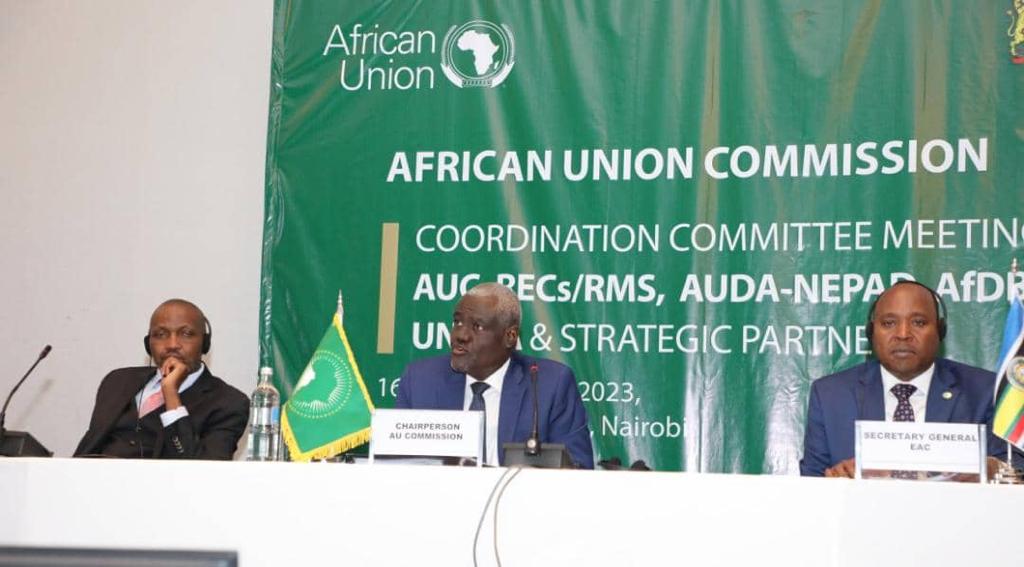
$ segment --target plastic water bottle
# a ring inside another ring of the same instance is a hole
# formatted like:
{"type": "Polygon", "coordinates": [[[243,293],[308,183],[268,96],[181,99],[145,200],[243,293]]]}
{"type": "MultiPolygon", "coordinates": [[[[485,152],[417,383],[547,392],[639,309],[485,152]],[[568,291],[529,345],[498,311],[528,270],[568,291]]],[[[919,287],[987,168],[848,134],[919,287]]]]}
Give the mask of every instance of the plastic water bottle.
{"type": "Polygon", "coordinates": [[[268,367],[262,367],[259,372],[259,379],[258,384],[251,397],[250,427],[248,437],[248,446],[247,461],[275,461],[280,460],[280,396],[272,382],[273,370],[268,367]]]}

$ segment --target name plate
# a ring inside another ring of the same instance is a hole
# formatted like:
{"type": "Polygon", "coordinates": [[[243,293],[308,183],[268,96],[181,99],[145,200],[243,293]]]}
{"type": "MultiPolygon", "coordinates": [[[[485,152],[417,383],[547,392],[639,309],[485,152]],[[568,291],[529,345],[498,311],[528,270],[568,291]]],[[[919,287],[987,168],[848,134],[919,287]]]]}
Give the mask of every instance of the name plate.
{"type": "Polygon", "coordinates": [[[372,464],[375,456],[442,457],[475,458],[479,466],[482,462],[484,414],[479,411],[378,409],[374,412],[371,422],[372,435],[370,445],[369,459],[372,464]]]}
{"type": "Polygon", "coordinates": [[[855,426],[856,478],[862,478],[862,471],[916,471],[942,473],[963,473],[980,475],[979,479],[985,479],[986,453],[986,426],[982,424],[934,423],[867,421],[857,420],[855,426]]]}

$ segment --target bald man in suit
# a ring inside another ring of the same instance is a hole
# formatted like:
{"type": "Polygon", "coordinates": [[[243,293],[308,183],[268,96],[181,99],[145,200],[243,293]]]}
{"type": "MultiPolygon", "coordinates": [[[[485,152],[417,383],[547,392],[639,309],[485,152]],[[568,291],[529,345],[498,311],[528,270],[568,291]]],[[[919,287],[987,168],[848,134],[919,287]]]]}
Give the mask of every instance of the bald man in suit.
{"type": "Polygon", "coordinates": [[[149,331],[144,339],[145,348],[152,357],[155,366],[124,368],[112,371],[101,381],[88,430],[75,451],[74,456],[100,456],[126,458],[195,459],[231,460],[248,419],[248,399],[244,394],[211,374],[200,358],[210,349],[210,326],[203,312],[192,303],[181,299],[172,299],[161,304],[152,314],[149,331]]]}

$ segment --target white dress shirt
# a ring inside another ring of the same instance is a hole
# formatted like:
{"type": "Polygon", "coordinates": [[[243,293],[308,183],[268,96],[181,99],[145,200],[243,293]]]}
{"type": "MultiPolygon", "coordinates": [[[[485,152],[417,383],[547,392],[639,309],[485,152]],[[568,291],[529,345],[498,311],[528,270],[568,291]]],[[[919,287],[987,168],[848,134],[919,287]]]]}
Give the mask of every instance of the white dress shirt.
{"type": "Polygon", "coordinates": [[[884,391],[885,421],[892,421],[898,404],[898,398],[890,391],[895,384],[909,384],[914,386],[918,389],[911,395],[908,401],[913,409],[915,422],[920,423],[925,422],[928,393],[935,368],[934,362],[929,368],[916,377],[908,381],[900,380],[888,371],[884,366],[880,366],[884,391]]]}
{"type": "MultiPolygon", "coordinates": [[[[482,381],[491,386],[482,394],[485,405],[485,425],[486,453],[483,464],[497,466],[499,462],[498,431],[501,391],[505,375],[510,365],[510,358],[492,374],[482,381]]],[[[467,372],[464,394],[464,410],[468,410],[473,398],[471,384],[481,381],[471,377],[467,372]]]]}

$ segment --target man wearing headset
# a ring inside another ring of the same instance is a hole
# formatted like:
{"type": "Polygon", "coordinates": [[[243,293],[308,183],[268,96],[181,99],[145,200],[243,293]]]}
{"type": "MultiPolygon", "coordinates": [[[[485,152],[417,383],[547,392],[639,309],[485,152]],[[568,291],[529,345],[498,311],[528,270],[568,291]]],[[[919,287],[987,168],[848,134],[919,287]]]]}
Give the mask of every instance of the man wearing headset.
{"type": "MultiPolygon", "coordinates": [[[[866,334],[877,358],[841,372],[815,381],[812,386],[800,470],[802,475],[853,478],[855,471],[854,450],[854,420],[965,423],[986,423],[991,432],[995,373],[937,357],[940,344],[946,333],[945,311],[940,298],[928,286],[912,281],[899,281],[881,294],[870,309],[866,334]]],[[[989,455],[1005,454],[1006,445],[990,433],[988,443],[989,455]]],[[[990,470],[997,464],[990,456],[990,470]]]]}
{"type": "Polygon", "coordinates": [[[154,366],[124,368],[112,371],[101,381],[89,427],[73,455],[130,458],[185,458],[230,460],[244,431],[248,417],[248,399],[244,394],[211,374],[200,358],[210,350],[211,332],[209,322],[198,307],[186,300],[172,299],[161,304],[152,314],[149,330],[144,339],[145,350],[151,355],[154,366]]]}

